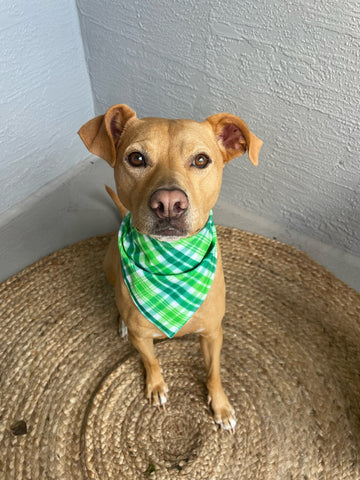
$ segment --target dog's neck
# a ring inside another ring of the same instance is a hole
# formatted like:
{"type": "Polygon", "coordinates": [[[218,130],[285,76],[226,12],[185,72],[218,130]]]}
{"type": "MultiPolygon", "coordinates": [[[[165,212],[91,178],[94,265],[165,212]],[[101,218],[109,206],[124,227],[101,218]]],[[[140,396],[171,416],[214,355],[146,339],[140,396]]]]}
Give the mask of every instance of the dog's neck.
{"type": "Polygon", "coordinates": [[[130,212],[124,219],[119,231],[119,247],[123,277],[126,285],[135,304],[143,315],[160,329],[165,334],[170,337],[176,334],[192,316],[206,298],[214,278],[217,261],[217,237],[211,211],[209,220],[203,229],[192,237],[182,238],[172,242],[162,242],[147,235],[139,233],[132,224],[130,212]]]}

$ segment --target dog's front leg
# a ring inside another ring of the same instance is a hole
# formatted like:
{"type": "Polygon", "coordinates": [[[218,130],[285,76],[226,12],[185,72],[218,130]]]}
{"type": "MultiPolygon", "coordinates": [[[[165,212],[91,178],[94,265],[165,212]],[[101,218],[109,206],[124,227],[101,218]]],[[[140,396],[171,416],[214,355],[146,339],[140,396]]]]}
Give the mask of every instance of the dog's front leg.
{"type": "Polygon", "coordinates": [[[223,429],[234,431],[236,423],[235,412],[222,388],[220,373],[220,355],[223,338],[223,333],[221,325],[218,330],[212,334],[204,335],[200,335],[200,343],[204,356],[207,375],[208,400],[214,413],[214,419],[223,429]]]}
{"type": "Polygon", "coordinates": [[[129,339],[135,348],[137,349],[141,356],[146,372],[146,396],[151,404],[158,407],[164,407],[167,400],[167,395],[168,389],[162,375],[159,362],[155,355],[154,350],[153,339],[146,337],[147,338],[140,337],[130,331],[128,332],[129,339]]]}

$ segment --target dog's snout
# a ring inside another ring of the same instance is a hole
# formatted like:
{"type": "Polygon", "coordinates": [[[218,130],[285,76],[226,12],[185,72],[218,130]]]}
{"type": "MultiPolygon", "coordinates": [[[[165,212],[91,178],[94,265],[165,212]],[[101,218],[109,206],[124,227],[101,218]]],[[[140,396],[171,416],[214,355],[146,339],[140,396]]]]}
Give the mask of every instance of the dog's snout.
{"type": "Polygon", "coordinates": [[[150,199],[150,207],[158,218],[162,219],[166,218],[168,219],[172,219],[180,217],[188,208],[188,199],[185,193],[181,190],[176,189],[172,190],[160,189],[155,191],[152,195],[150,199]]]}

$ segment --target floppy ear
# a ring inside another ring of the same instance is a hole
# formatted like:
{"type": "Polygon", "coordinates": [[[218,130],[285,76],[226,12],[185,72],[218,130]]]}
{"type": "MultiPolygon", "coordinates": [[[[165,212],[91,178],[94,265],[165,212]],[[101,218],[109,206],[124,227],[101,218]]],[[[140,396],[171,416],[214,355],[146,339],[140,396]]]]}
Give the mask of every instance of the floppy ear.
{"type": "Polygon", "coordinates": [[[88,150],[92,153],[104,159],[113,167],[114,167],[116,160],[116,144],[119,140],[124,130],[126,124],[130,118],[136,118],[136,114],[131,108],[126,105],[114,105],[103,115],[96,117],[89,121],[81,127],[78,133],[88,150]]]}
{"type": "Polygon", "coordinates": [[[252,133],[250,131],[245,122],[238,117],[228,113],[220,113],[209,117],[205,120],[212,126],[221,151],[222,151],[225,163],[227,163],[234,158],[243,155],[247,149],[249,158],[254,165],[257,166],[259,153],[263,142],[252,133]]]}

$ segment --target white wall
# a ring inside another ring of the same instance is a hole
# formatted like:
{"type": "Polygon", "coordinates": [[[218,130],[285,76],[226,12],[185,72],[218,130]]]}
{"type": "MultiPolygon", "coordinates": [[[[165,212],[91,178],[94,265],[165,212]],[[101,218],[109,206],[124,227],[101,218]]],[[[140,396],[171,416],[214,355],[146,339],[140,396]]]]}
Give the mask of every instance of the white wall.
{"type": "Polygon", "coordinates": [[[113,103],[127,103],[142,116],[152,115],[201,119],[220,111],[227,111],[240,115],[264,142],[259,168],[255,169],[243,158],[235,161],[226,168],[222,193],[223,199],[291,229],[360,256],[360,180],[359,146],[360,76],[360,13],[357,0],[301,0],[295,1],[263,0],[146,0],[130,2],[125,0],[77,0],[88,68],[91,76],[96,112],[101,114],[113,103]]]}
{"type": "Polygon", "coordinates": [[[0,50],[1,54],[0,101],[0,213],[6,211],[12,206],[25,199],[39,188],[86,157],[85,151],[78,139],[76,133],[80,125],[93,115],[93,104],[89,79],[85,62],[75,0],[0,0],[0,50]]]}

